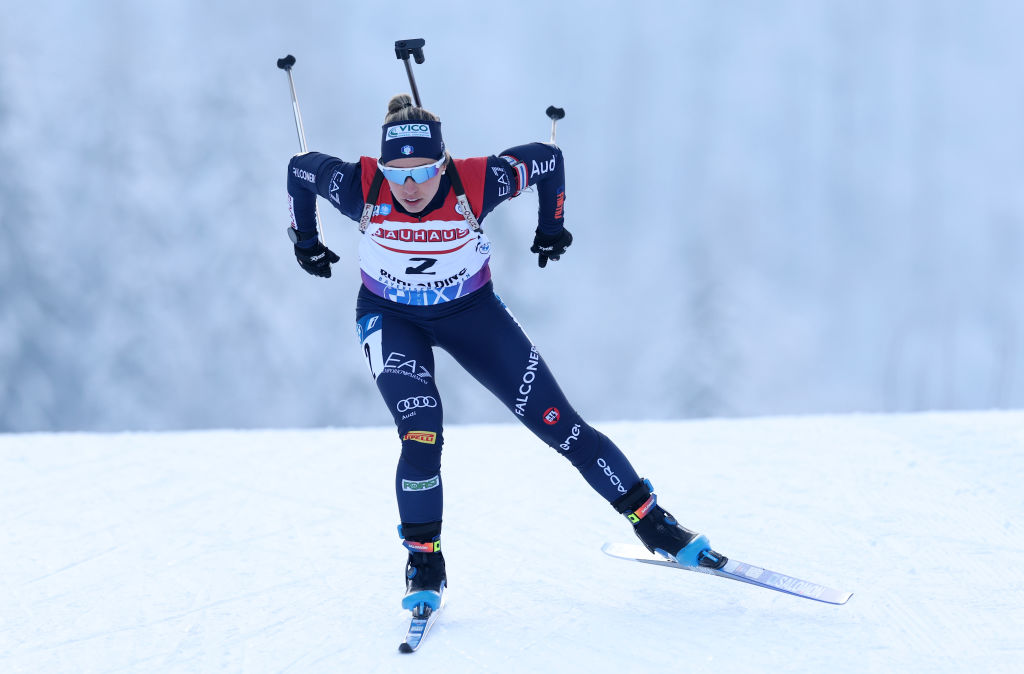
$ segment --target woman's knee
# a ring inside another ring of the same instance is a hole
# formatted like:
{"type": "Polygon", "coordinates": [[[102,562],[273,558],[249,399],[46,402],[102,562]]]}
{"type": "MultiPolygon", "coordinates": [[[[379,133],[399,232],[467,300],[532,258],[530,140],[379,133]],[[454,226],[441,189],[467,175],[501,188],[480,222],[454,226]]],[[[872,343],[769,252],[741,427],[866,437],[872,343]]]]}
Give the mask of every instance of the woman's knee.
{"type": "Polygon", "coordinates": [[[435,430],[426,430],[416,429],[400,430],[401,444],[401,461],[421,474],[436,474],[440,468],[443,439],[441,430],[438,426],[435,430]]]}

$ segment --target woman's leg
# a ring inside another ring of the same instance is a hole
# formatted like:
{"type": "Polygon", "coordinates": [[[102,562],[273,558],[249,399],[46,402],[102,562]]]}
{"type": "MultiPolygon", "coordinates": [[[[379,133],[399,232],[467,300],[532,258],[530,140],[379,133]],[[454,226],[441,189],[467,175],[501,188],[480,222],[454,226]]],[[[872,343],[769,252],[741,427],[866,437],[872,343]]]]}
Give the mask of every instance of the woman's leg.
{"type": "Polygon", "coordinates": [[[434,360],[430,339],[422,329],[410,321],[387,311],[371,311],[360,314],[357,320],[360,344],[378,388],[394,419],[401,442],[401,452],[396,473],[395,488],[401,520],[406,529],[410,524],[437,523],[439,530],[443,509],[442,486],[440,467],[443,442],[442,427],[443,412],[440,398],[434,379],[434,360]]]}
{"type": "Polygon", "coordinates": [[[454,357],[456,361],[507,406],[530,430],[572,463],[591,486],[609,502],[619,499],[641,480],[626,457],[612,441],[584,421],[569,403],[548,367],[515,319],[495,294],[482,295],[473,299],[473,304],[435,328],[437,343],[454,357]]]}
{"type": "Polygon", "coordinates": [[[356,310],[360,345],[379,390],[393,416],[401,442],[401,453],[396,471],[395,488],[401,522],[399,532],[409,552],[405,570],[406,593],[402,601],[403,609],[413,609],[422,603],[437,609],[447,581],[445,562],[440,546],[443,505],[440,465],[443,442],[442,426],[443,412],[434,377],[434,362],[431,341],[426,332],[412,321],[393,313],[361,302],[356,310]]]}
{"type": "Polygon", "coordinates": [[[496,295],[490,294],[479,298],[454,320],[446,321],[444,329],[436,329],[437,344],[448,351],[460,364],[504,403],[530,430],[569,460],[591,486],[632,523],[635,533],[650,550],[685,564],[720,568],[727,560],[711,550],[706,537],[683,528],[670,513],[660,507],[648,481],[640,479],[628,460],[612,441],[585,422],[570,405],[537,350],[512,315],[496,295]]]}

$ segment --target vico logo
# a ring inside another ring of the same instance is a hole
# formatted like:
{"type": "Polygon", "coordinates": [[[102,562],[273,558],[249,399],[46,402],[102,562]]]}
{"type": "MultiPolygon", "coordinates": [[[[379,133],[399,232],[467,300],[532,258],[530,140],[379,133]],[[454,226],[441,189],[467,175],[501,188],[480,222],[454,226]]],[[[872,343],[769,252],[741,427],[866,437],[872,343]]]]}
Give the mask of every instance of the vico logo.
{"type": "Polygon", "coordinates": [[[389,127],[386,134],[388,140],[412,137],[421,137],[430,138],[431,134],[429,125],[420,123],[413,123],[411,124],[400,124],[389,127]]]}

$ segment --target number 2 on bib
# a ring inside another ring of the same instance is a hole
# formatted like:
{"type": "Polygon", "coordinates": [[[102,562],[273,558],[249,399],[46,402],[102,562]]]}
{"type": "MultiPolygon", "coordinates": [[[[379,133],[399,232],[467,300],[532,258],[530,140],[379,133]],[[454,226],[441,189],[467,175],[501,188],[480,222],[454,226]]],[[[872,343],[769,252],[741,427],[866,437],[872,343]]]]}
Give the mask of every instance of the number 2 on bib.
{"type": "Polygon", "coordinates": [[[415,257],[408,260],[411,262],[420,262],[419,266],[410,266],[406,268],[405,273],[408,274],[422,274],[433,275],[437,273],[425,271],[438,262],[436,258],[415,257]]]}

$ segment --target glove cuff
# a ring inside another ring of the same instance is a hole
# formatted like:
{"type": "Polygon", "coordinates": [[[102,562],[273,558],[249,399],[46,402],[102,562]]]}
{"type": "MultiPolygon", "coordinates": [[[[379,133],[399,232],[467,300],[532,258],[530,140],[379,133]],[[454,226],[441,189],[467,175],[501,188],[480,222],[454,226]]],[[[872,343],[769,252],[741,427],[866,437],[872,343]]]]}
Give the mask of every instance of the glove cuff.
{"type": "Polygon", "coordinates": [[[566,234],[565,228],[563,227],[556,233],[550,233],[543,231],[539,226],[535,231],[535,242],[544,245],[554,244],[562,240],[566,234]]]}
{"type": "Polygon", "coordinates": [[[315,229],[303,231],[293,227],[289,227],[287,231],[290,240],[296,245],[303,248],[309,248],[318,238],[318,231],[315,229]]]}

